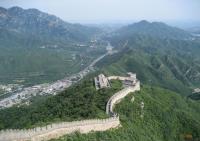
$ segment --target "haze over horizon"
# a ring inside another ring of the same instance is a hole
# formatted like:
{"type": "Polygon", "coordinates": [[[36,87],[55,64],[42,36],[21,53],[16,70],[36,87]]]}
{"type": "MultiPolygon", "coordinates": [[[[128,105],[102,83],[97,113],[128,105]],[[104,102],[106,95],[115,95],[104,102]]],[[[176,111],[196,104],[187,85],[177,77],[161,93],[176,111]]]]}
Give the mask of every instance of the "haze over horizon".
{"type": "Polygon", "coordinates": [[[124,0],[123,2],[119,0],[86,0],[82,1],[76,0],[70,1],[72,0],[59,0],[59,2],[46,0],[40,1],[42,0],[0,0],[0,6],[2,7],[9,8],[14,6],[18,6],[26,9],[31,8],[35,8],[47,13],[55,15],[61,18],[66,21],[74,23],[123,23],[143,20],[169,22],[173,23],[178,22],[189,23],[196,22],[200,22],[200,15],[199,17],[200,9],[200,1],[196,0],[189,1],[187,0],[153,0],[149,1],[143,0],[124,0]]]}

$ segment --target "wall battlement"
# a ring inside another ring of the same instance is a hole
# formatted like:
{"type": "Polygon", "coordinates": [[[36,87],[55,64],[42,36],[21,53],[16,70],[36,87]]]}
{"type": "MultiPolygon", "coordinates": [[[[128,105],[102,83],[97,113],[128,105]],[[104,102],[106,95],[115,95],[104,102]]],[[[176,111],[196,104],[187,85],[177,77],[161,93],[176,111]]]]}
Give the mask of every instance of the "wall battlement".
{"type": "Polygon", "coordinates": [[[62,136],[66,134],[72,133],[78,131],[81,133],[87,133],[91,131],[104,131],[109,129],[118,127],[120,124],[119,117],[109,117],[111,118],[103,119],[98,119],[88,120],[69,122],[64,122],[52,124],[44,127],[39,127],[31,129],[21,129],[23,130],[17,129],[11,129],[3,131],[0,131],[0,141],[25,141],[30,140],[34,141],[47,140],[53,138],[62,136]]]}

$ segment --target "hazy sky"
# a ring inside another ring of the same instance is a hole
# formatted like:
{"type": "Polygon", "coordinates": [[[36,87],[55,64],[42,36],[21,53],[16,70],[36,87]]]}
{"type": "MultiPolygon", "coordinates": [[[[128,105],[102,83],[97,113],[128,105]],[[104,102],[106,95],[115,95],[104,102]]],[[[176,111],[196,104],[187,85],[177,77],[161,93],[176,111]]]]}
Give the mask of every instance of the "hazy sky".
{"type": "Polygon", "coordinates": [[[91,22],[108,22],[117,21],[121,22],[126,21],[136,21],[144,19],[152,21],[200,21],[200,0],[0,0],[0,6],[8,8],[14,6],[19,6],[25,8],[36,8],[43,11],[48,13],[53,14],[65,20],[65,21],[74,22],[90,23],[91,22]]]}

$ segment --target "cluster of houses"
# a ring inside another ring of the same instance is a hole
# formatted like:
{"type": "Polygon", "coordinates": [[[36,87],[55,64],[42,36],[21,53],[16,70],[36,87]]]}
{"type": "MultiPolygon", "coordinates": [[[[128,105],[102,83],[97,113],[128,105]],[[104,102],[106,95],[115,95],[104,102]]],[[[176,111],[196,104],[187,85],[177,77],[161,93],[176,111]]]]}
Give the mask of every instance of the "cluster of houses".
{"type": "Polygon", "coordinates": [[[3,92],[7,93],[11,92],[15,90],[21,89],[22,86],[17,84],[9,84],[7,85],[0,85],[0,90],[5,91],[3,92]]]}
{"type": "Polygon", "coordinates": [[[39,95],[55,95],[59,92],[70,86],[71,86],[72,82],[69,80],[65,79],[63,80],[59,80],[53,83],[49,84],[48,83],[44,84],[37,85],[30,87],[22,88],[19,90],[15,92],[10,96],[0,100],[0,109],[11,107],[16,104],[22,104],[24,102],[28,102],[31,97],[39,95]]]}

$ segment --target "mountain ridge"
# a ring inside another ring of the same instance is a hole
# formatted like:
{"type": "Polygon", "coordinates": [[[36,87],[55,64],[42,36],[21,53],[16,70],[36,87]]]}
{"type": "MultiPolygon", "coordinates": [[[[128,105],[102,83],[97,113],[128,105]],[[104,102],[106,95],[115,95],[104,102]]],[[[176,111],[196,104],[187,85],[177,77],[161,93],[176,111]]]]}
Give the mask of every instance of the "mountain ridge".
{"type": "Polygon", "coordinates": [[[64,42],[83,42],[88,41],[92,36],[100,31],[100,29],[92,27],[89,27],[78,24],[73,24],[66,22],[59,18],[53,15],[48,14],[40,11],[36,9],[26,9],[26,10],[19,7],[13,7],[8,9],[2,8],[0,10],[0,28],[6,29],[10,31],[16,31],[21,34],[25,34],[27,36],[32,36],[35,38],[37,38],[42,41],[46,41],[50,40],[64,42]]]}
{"type": "Polygon", "coordinates": [[[142,20],[142,21],[125,26],[114,32],[113,35],[120,38],[121,37],[126,36],[124,37],[129,37],[135,35],[146,35],[158,38],[167,39],[182,39],[182,40],[191,38],[192,37],[190,33],[179,28],[170,26],[162,22],[149,22],[145,20],[142,20]]]}

